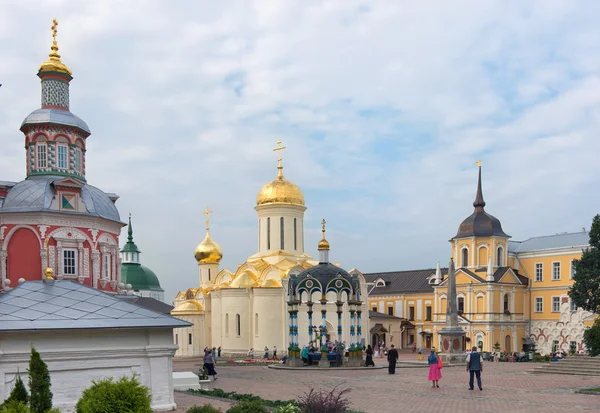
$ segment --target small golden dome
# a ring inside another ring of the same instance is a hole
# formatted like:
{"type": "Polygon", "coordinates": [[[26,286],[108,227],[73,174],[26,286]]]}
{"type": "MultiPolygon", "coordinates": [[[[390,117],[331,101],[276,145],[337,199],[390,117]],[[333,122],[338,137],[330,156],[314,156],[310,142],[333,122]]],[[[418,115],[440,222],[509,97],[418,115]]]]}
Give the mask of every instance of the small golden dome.
{"type": "Polygon", "coordinates": [[[52,268],[48,267],[44,270],[45,279],[53,279],[53,274],[54,272],[52,268]]]}
{"type": "Polygon", "coordinates": [[[330,249],[330,245],[328,241],[326,239],[322,239],[318,244],[318,250],[328,250],[330,249]]]}
{"type": "Polygon", "coordinates": [[[58,53],[58,46],[56,40],[56,28],[58,24],[55,18],[53,21],[53,25],[51,28],[53,32],[53,42],[51,48],[51,53],[49,54],[49,58],[46,62],[42,63],[39,69],[39,72],[57,72],[64,73],[71,76],[72,74],[71,70],[60,60],[60,56],[58,53]]]}
{"type": "Polygon", "coordinates": [[[207,230],[206,238],[195,248],[194,254],[195,258],[199,264],[219,264],[223,256],[222,251],[219,245],[211,239],[211,238],[207,230]]]}
{"type": "Polygon", "coordinates": [[[298,186],[287,180],[283,177],[281,165],[277,169],[279,169],[278,177],[274,180],[264,185],[258,193],[256,203],[257,205],[274,204],[288,204],[304,206],[304,197],[302,192],[298,186]]]}

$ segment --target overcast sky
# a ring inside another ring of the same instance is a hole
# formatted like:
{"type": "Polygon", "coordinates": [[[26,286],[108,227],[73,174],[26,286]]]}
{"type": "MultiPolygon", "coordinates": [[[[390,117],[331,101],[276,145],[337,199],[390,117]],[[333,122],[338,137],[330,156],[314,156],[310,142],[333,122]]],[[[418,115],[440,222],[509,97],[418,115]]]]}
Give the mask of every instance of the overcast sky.
{"type": "Polygon", "coordinates": [[[476,160],[483,161],[483,185],[487,211],[500,219],[505,231],[517,240],[589,227],[593,216],[600,211],[600,25],[600,2],[594,1],[328,1],[293,0],[235,1],[15,1],[0,0],[0,180],[20,181],[25,177],[24,140],[18,126],[40,103],[40,88],[36,70],[49,53],[52,17],[59,20],[58,36],[61,58],[72,70],[71,109],[91,127],[87,155],[87,183],[120,195],[117,205],[123,220],[132,213],[135,239],[143,253],[142,262],[157,273],[169,299],[179,290],[199,284],[193,249],[205,237],[202,211],[208,203],[213,210],[211,235],[224,249],[223,267],[233,270],[257,249],[255,198],[262,185],[276,177],[276,140],[284,141],[284,175],[303,189],[307,207],[305,223],[306,251],[315,256],[322,217],[327,220],[332,259],[346,268],[370,272],[435,267],[438,260],[445,264],[450,256],[449,240],[462,220],[472,213],[476,187],[476,160]]]}

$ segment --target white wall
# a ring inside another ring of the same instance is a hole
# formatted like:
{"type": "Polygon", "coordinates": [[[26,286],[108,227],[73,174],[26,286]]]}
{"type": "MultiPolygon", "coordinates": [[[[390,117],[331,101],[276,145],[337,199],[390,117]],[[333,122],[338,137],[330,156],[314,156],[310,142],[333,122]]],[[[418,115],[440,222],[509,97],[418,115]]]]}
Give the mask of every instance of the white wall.
{"type": "Polygon", "coordinates": [[[176,407],[173,395],[172,368],[172,357],[176,349],[173,343],[173,331],[169,328],[112,330],[77,330],[18,332],[3,333],[0,342],[0,400],[4,400],[9,394],[14,384],[17,371],[27,383],[27,372],[30,355],[30,346],[34,346],[48,366],[52,382],[53,404],[64,412],[72,412],[83,390],[89,387],[92,381],[109,377],[136,376],[141,383],[149,388],[152,396],[152,408],[156,410],[172,410],[176,407]]]}

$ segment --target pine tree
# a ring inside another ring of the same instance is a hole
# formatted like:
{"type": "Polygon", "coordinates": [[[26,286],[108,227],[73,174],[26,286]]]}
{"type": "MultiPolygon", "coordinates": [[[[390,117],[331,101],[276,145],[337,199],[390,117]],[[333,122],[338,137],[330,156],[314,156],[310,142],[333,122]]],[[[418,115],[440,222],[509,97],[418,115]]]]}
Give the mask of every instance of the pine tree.
{"type": "Polygon", "coordinates": [[[7,401],[10,400],[19,401],[24,404],[28,404],[29,400],[29,396],[26,389],[21,377],[17,375],[16,381],[7,401]]]}
{"type": "Polygon", "coordinates": [[[39,353],[32,346],[31,351],[31,356],[29,364],[29,376],[30,400],[30,409],[31,413],[45,413],[52,408],[52,398],[53,394],[50,390],[51,383],[50,380],[50,376],[47,365],[41,358],[39,353]]]}
{"type": "Polygon", "coordinates": [[[584,251],[580,260],[573,260],[575,272],[573,285],[569,292],[571,299],[576,306],[588,311],[600,314],[600,215],[596,215],[593,220],[591,229],[589,233],[589,245],[591,246],[584,251]]]}

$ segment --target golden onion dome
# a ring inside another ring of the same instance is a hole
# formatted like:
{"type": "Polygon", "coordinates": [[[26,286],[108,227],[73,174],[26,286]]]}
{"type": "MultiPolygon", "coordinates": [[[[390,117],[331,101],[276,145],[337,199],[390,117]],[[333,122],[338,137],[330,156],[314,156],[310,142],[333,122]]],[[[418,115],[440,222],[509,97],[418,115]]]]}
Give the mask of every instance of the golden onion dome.
{"type": "Polygon", "coordinates": [[[56,40],[56,29],[58,22],[54,18],[52,27],[53,35],[53,42],[51,48],[51,53],[49,54],[49,58],[46,62],[42,63],[39,69],[39,72],[57,72],[64,73],[70,76],[72,75],[71,70],[62,62],[58,53],[59,49],[56,40]]]}
{"type": "Polygon", "coordinates": [[[325,226],[326,222],[325,219],[322,219],[322,238],[319,242],[318,245],[318,250],[320,251],[324,250],[328,250],[330,249],[330,245],[328,241],[326,240],[325,235],[326,230],[325,226]]]}
{"type": "Polygon", "coordinates": [[[257,205],[274,204],[288,204],[304,206],[305,203],[303,194],[299,187],[283,177],[282,166],[278,165],[279,172],[276,179],[264,185],[258,193],[256,203],[257,205]]]}
{"type": "Polygon", "coordinates": [[[206,238],[195,248],[194,254],[195,258],[199,264],[219,264],[223,256],[222,251],[219,245],[211,239],[211,238],[207,230],[206,238]]]}

